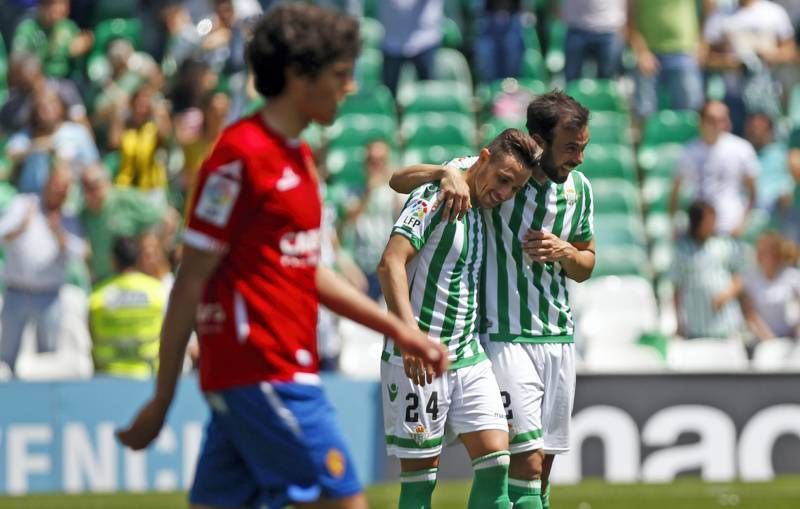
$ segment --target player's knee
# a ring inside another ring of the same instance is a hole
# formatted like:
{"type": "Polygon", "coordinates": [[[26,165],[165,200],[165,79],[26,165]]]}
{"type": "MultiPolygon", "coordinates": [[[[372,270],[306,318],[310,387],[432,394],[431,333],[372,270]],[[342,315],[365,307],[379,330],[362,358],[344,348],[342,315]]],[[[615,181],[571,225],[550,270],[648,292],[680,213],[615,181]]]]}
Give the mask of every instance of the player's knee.
{"type": "Polygon", "coordinates": [[[512,455],[509,471],[510,477],[518,479],[536,480],[542,477],[544,457],[545,457],[543,450],[529,451],[512,455]]]}

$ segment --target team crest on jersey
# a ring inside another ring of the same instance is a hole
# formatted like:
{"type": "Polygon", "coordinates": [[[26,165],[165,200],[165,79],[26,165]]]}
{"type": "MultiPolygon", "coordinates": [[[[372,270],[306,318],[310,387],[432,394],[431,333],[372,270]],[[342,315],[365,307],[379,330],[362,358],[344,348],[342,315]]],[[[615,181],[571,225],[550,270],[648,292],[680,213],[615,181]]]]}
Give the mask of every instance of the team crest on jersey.
{"type": "Polygon", "coordinates": [[[425,428],[422,424],[417,424],[414,430],[411,434],[413,439],[417,445],[421,447],[426,440],[429,434],[425,428]]]}
{"type": "Polygon", "coordinates": [[[565,198],[569,206],[574,206],[577,200],[577,193],[575,187],[570,182],[565,188],[564,192],[565,194],[565,198]]]}
{"type": "Polygon", "coordinates": [[[325,457],[325,465],[330,474],[335,478],[339,479],[344,476],[346,465],[345,458],[341,451],[335,448],[331,448],[327,453],[325,457]]]}
{"type": "Polygon", "coordinates": [[[194,211],[194,215],[218,227],[223,227],[227,224],[241,188],[241,161],[234,161],[218,168],[216,172],[207,179],[203,187],[194,211]]]}

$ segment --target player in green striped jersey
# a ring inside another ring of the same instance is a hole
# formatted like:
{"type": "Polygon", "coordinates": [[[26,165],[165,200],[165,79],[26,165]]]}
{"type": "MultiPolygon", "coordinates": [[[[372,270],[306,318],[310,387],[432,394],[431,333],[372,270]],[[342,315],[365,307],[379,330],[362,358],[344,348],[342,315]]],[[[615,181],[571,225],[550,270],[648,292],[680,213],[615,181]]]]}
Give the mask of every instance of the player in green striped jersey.
{"type": "MultiPolygon", "coordinates": [[[[445,421],[454,435],[459,436],[473,461],[475,476],[468,507],[474,509],[510,507],[507,489],[509,457],[507,424],[498,386],[490,364],[478,340],[478,315],[479,284],[486,248],[483,214],[476,208],[456,222],[442,221],[442,210],[432,211],[432,205],[441,190],[437,184],[427,184],[413,191],[396,223],[378,269],[378,273],[388,308],[407,323],[417,326],[433,340],[439,341],[448,348],[450,364],[449,371],[436,381],[417,359],[400,351],[391,339],[387,339],[382,358],[381,378],[386,390],[383,397],[387,452],[400,458],[402,474],[399,509],[429,508],[445,430],[445,421]]],[[[489,210],[512,198],[525,184],[538,161],[539,149],[529,136],[514,129],[507,129],[462,168],[462,178],[476,207],[489,210]]]]}
{"type": "MultiPolygon", "coordinates": [[[[510,495],[517,509],[537,509],[549,506],[547,481],[555,454],[566,452],[569,446],[569,421],[572,409],[575,383],[573,326],[566,285],[566,277],[581,282],[590,276],[595,263],[592,194],[588,178],[574,169],[583,162],[583,152],[589,140],[587,109],[561,91],[554,91],[535,98],[528,106],[527,125],[529,134],[544,150],[541,162],[522,192],[514,199],[493,210],[484,213],[487,229],[487,258],[479,307],[482,316],[481,337],[493,366],[507,411],[511,444],[510,495]]],[[[456,169],[429,165],[417,165],[401,171],[392,178],[391,186],[402,193],[430,181],[441,181],[444,216],[461,215],[469,208],[468,196],[456,169]]]]}

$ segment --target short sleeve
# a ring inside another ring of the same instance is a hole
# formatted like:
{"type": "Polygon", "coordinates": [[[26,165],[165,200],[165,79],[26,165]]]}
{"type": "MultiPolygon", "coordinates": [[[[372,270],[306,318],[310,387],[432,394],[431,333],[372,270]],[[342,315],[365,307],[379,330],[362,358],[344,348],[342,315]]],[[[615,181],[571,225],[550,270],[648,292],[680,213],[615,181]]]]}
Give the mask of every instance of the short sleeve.
{"type": "Polygon", "coordinates": [[[788,13],[782,5],[775,4],[775,24],[776,34],[779,41],[784,41],[788,39],[793,39],[795,36],[795,31],[788,13]]]}
{"type": "Polygon", "coordinates": [[[17,195],[11,202],[0,217],[0,241],[10,232],[15,230],[21,225],[29,211],[30,207],[33,206],[27,195],[17,195]]]}
{"type": "Polygon", "coordinates": [[[244,158],[226,144],[220,143],[202,167],[198,175],[197,188],[194,199],[189,210],[187,225],[183,235],[184,244],[205,251],[224,251],[230,243],[232,232],[236,230],[236,225],[240,218],[246,215],[243,182],[245,177],[246,165],[244,158]]]}
{"type": "Polygon", "coordinates": [[[425,185],[413,191],[406,202],[392,230],[392,234],[398,234],[407,238],[414,248],[418,251],[424,246],[432,230],[441,220],[441,209],[433,212],[432,208],[438,191],[438,186],[430,185],[425,185]]]}
{"type": "Polygon", "coordinates": [[[758,156],[754,148],[749,142],[745,142],[743,145],[742,169],[745,176],[755,177],[761,172],[761,165],[759,161],[758,156]]]}
{"type": "Polygon", "coordinates": [[[584,242],[589,242],[594,236],[593,209],[593,194],[591,185],[586,177],[581,175],[581,198],[580,202],[581,206],[579,220],[577,224],[576,229],[571,236],[571,241],[584,242]]]}

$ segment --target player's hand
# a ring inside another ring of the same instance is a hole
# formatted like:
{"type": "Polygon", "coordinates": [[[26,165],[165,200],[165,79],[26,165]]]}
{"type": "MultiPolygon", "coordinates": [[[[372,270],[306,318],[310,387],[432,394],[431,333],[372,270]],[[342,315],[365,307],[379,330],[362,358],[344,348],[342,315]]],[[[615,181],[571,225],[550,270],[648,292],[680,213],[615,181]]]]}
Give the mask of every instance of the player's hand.
{"type": "MultiPolygon", "coordinates": [[[[417,329],[407,327],[394,337],[394,339],[399,349],[403,352],[404,359],[406,355],[418,358],[421,363],[430,368],[435,376],[439,376],[446,370],[449,363],[447,352],[444,346],[437,342],[431,340],[417,329]]],[[[406,373],[410,373],[407,368],[406,373]]],[[[412,378],[410,374],[408,378],[412,378]]]]}
{"type": "Polygon", "coordinates": [[[169,405],[152,398],[141,410],[127,429],[118,430],[116,434],[120,442],[124,445],[134,450],[140,450],[146,448],[159,434],[164,422],[169,405]]]}
{"type": "Polygon", "coordinates": [[[441,191],[431,210],[435,210],[439,207],[443,208],[442,217],[444,221],[458,220],[462,219],[471,208],[470,195],[470,191],[465,179],[460,171],[454,168],[446,167],[446,175],[441,181],[441,191]]]}
{"type": "Polygon", "coordinates": [[[423,363],[419,357],[405,353],[403,353],[402,358],[405,372],[409,379],[415,384],[422,386],[429,384],[433,381],[434,373],[431,365],[423,363]]]}
{"type": "Polygon", "coordinates": [[[558,261],[568,257],[575,248],[569,243],[552,234],[551,232],[538,230],[528,230],[523,239],[522,246],[524,251],[533,261],[541,263],[552,262],[558,261]]]}

